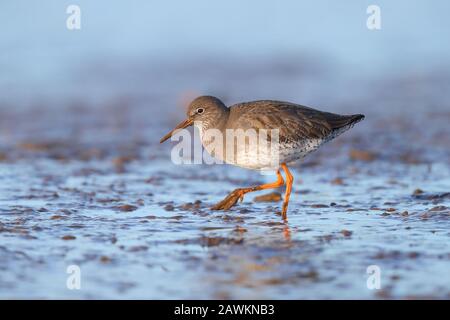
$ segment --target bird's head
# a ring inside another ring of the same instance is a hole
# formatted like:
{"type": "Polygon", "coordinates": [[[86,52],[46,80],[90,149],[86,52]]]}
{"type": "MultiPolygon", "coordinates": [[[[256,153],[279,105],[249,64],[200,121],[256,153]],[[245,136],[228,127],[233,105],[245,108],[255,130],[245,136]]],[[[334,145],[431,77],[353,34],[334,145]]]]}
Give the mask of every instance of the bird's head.
{"type": "Polygon", "coordinates": [[[220,99],[212,96],[200,96],[193,100],[189,105],[187,111],[187,118],[176,126],[175,128],[163,137],[159,142],[162,143],[171,137],[177,130],[186,128],[196,123],[200,123],[204,126],[217,122],[227,110],[227,108],[220,99]]]}

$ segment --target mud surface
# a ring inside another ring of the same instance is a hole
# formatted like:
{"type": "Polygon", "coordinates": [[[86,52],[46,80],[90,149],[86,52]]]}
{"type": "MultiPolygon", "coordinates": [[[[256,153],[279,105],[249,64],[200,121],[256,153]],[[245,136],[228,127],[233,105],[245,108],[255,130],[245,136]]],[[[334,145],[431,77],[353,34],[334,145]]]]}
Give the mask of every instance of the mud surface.
{"type": "Polygon", "coordinates": [[[89,66],[76,73],[73,84],[79,91],[49,99],[38,97],[20,104],[12,97],[2,99],[0,111],[0,298],[171,298],[258,298],[277,299],[320,298],[450,298],[450,109],[448,93],[449,76],[432,73],[386,76],[362,80],[350,77],[342,81],[309,64],[302,66],[271,62],[219,65],[212,62],[202,62],[201,68],[164,66],[139,67],[139,63],[89,66]],[[219,95],[228,103],[261,98],[282,98],[337,112],[366,114],[366,120],[322,148],[292,170],[295,180],[286,223],[280,217],[281,202],[273,195],[259,201],[253,199],[264,192],[247,195],[242,203],[227,212],[211,211],[210,207],[235,188],[272,181],[275,177],[224,165],[173,165],[170,159],[171,143],[159,145],[158,141],[183,115],[183,104],[199,92],[219,95]],[[372,264],[381,269],[381,290],[368,290],[366,270],[372,264]],[[81,268],[81,290],[69,290],[66,284],[70,264],[81,268]]]}

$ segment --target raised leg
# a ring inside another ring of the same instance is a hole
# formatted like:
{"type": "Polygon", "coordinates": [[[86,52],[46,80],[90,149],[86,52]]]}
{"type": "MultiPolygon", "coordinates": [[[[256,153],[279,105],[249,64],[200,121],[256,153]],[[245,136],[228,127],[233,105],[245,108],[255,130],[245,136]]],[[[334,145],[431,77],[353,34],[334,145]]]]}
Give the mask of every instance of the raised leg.
{"type": "Polygon", "coordinates": [[[246,188],[239,188],[230,193],[227,197],[215,205],[210,209],[215,210],[227,210],[236,204],[239,199],[242,201],[245,194],[251,192],[267,189],[272,189],[277,188],[283,185],[284,181],[282,176],[279,170],[277,170],[277,182],[265,184],[258,186],[246,188]]]}
{"type": "Polygon", "coordinates": [[[281,166],[284,171],[286,176],[286,188],[284,200],[282,208],[282,215],[283,219],[287,220],[287,210],[289,202],[291,191],[292,191],[293,177],[289,170],[284,162],[281,166]]]}

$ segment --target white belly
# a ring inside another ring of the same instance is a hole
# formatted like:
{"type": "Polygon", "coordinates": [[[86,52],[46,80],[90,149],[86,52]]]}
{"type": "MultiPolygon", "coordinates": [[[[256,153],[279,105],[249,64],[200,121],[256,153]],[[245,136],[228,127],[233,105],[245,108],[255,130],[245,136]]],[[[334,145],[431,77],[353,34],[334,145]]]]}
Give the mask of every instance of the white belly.
{"type": "Polygon", "coordinates": [[[222,140],[215,141],[209,136],[205,136],[200,129],[200,136],[204,147],[207,152],[220,163],[225,163],[249,169],[260,170],[275,170],[279,168],[282,163],[292,163],[301,159],[311,152],[317,149],[324,142],[323,139],[311,139],[302,141],[298,143],[286,144],[274,144],[273,146],[265,141],[261,142],[259,141],[255,142],[245,141],[248,143],[238,143],[235,145],[227,145],[226,137],[222,137],[222,140]]]}

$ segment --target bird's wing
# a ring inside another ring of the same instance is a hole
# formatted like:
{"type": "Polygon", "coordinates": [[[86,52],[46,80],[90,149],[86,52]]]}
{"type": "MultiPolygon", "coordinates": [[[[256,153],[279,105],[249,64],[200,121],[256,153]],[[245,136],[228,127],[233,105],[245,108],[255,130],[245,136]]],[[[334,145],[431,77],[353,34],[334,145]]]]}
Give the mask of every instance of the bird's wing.
{"type": "Polygon", "coordinates": [[[325,138],[331,135],[333,131],[352,124],[359,115],[349,116],[345,116],[321,111],[300,105],[287,102],[268,100],[263,100],[233,105],[231,109],[229,125],[227,127],[232,128],[253,129],[257,130],[262,129],[278,129],[280,141],[283,142],[300,141],[306,139],[320,139],[325,138]]]}

